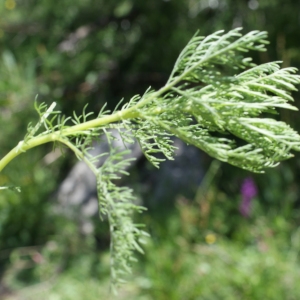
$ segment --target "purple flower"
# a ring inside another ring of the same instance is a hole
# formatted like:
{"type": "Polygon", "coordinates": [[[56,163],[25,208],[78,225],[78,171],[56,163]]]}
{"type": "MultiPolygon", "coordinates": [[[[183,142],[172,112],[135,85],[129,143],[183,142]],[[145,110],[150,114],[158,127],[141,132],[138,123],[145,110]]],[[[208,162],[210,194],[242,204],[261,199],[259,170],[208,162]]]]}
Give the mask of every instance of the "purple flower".
{"type": "Polygon", "coordinates": [[[251,177],[248,177],[244,179],[244,180],[241,187],[242,200],[239,209],[241,214],[246,218],[250,216],[251,208],[251,202],[253,198],[257,195],[257,188],[254,181],[251,177]]]}

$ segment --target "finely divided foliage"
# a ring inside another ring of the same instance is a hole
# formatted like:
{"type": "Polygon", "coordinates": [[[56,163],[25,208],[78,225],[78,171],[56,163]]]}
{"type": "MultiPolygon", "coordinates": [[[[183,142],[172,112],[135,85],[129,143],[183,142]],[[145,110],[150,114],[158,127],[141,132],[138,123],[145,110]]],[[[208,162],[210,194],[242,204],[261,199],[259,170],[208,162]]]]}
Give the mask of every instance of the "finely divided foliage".
{"type": "Polygon", "coordinates": [[[280,69],[279,62],[272,62],[257,66],[242,55],[249,50],[265,51],[267,33],[263,32],[253,31],[245,35],[240,34],[240,29],[235,29],[226,33],[219,31],[207,37],[195,35],[181,53],[165,86],[157,91],[149,89],[141,96],[137,95],[119,109],[111,113],[103,108],[96,118],[91,118],[91,114],[85,114],[85,108],[81,117],[75,115],[71,118],[65,118],[55,111],[55,103],[48,108],[43,104],[36,108],[40,116],[40,120],[34,128],[30,123],[26,137],[0,161],[0,171],[17,155],[39,145],[50,142],[66,146],[72,150],[80,160],[84,160],[97,177],[100,215],[108,219],[111,233],[111,271],[113,285],[122,282],[125,275],[131,271],[131,263],[134,259],[134,251],[142,252],[141,246],[147,233],[143,231],[141,225],[135,224],[132,219],[132,212],[141,212],[143,208],[134,204],[135,199],[131,189],[118,186],[115,182],[123,175],[127,175],[126,168],[131,161],[125,158],[127,151],[116,150],[111,143],[110,151],[97,157],[91,157],[88,152],[92,142],[104,134],[110,142],[115,138],[109,129],[118,128],[124,143],[132,143],[137,140],[145,155],[154,166],[158,167],[163,158],[156,153],[162,153],[168,159],[173,159],[174,145],[171,137],[176,136],[184,141],[201,149],[217,159],[254,172],[262,172],[267,167],[274,167],[282,160],[292,157],[291,150],[300,151],[300,136],[286,124],[268,117],[276,112],[276,107],[297,110],[288,102],[293,100],[290,93],[296,89],[295,85],[300,83],[300,76],[295,74],[296,68],[280,69]],[[101,167],[96,167],[96,163],[100,156],[107,158],[101,167]]]}

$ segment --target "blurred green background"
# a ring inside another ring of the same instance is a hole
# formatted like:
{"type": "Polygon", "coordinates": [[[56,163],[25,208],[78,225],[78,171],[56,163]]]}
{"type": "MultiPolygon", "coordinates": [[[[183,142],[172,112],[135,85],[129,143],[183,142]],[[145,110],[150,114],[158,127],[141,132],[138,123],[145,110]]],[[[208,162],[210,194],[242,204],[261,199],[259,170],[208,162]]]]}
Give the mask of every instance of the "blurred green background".
{"type": "MultiPolygon", "coordinates": [[[[37,116],[33,108],[35,96],[49,105],[55,100],[64,114],[80,113],[85,104],[89,103],[88,110],[97,112],[106,102],[111,109],[123,98],[128,99],[138,93],[142,93],[150,86],[158,88],[164,84],[180,51],[198,29],[203,36],[220,29],[229,30],[242,25],[244,33],[255,29],[268,31],[270,44],[266,53],[252,54],[256,63],[282,59],[284,66],[300,67],[300,2],[289,0],[154,0],[150,1],[128,0],[0,0],[0,156],[4,155],[22,139],[29,122],[35,122],[37,116]]],[[[295,158],[263,174],[255,175],[204,157],[203,166],[206,174],[201,184],[190,193],[193,197],[176,196],[171,203],[162,201],[137,218],[138,222],[144,222],[152,236],[145,248],[145,253],[134,266],[132,274],[115,299],[251,299],[300,299],[300,228],[299,170],[300,158],[296,153],[295,158]],[[241,187],[246,178],[251,178],[256,186],[257,192],[246,215],[241,214],[240,209],[243,198],[241,187]]],[[[84,236],[75,221],[54,212],[55,190],[77,160],[67,153],[50,163],[44,157],[52,151],[52,145],[45,145],[18,157],[0,175],[0,185],[21,185],[22,193],[18,194],[8,189],[0,193],[0,299],[114,299],[109,292],[109,240],[107,224],[93,218],[95,233],[84,236]]],[[[300,131],[299,113],[283,111],[278,117],[300,131]]],[[[137,165],[130,180],[141,197],[139,180],[143,175],[137,165]]],[[[299,107],[299,94],[295,93],[295,105],[299,107]]]]}

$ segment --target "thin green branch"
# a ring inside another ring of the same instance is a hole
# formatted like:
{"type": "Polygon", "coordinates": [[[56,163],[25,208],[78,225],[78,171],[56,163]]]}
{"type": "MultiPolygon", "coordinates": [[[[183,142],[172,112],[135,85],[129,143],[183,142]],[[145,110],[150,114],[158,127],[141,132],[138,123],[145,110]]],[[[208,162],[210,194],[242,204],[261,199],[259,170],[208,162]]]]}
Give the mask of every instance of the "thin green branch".
{"type": "Polygon", "coordinates": [[[46,143],[53,142],[63,142],[64,144],[64,139],[61,138],[76,135],[79,133],[83,133],[101,126],[105,126],[111,123],[120,121],[126,119],[135,118],[140,115],[131,108],[126,110],[117,112],[111,115],[102,117],[102,118],[92,120],[56,131],[45,135],[40,135],[36,137],[33,137],[27,141],[20,141],[16,147],[15,147],[7,154],[0,160],[0,172],[6,167],[9,162],[22,153],[28,150],[46,143]]]}

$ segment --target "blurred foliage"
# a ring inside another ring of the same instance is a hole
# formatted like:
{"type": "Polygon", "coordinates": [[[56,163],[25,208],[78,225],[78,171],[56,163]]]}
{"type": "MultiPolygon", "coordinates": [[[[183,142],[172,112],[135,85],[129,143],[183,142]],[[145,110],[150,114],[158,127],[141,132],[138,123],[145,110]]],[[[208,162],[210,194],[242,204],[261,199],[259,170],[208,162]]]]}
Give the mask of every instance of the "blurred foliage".
{"type": "MultiPolygon", "coordinates": [[[[0,6],[0,99],[1,155],[9,151],[25,134],[27,125],[36,118],[32,108],[35,97],[47,103],[57,101],[61,110],[67,114],[80,110],[89,102],[89,109],[96,111],[107,101],[111,109],[121,99],[142,92],[151,85],[155,88],[163,86],[179,52],[198,28],[203,36],[216,30],[244,26],[244,32],[257,29],[269,31],[269,51],[256,57],[257,63],[283,59],[283,65],[300,67],[299,11],[300,2],[289,0],[181,0],[161,1],[115,0],[111,1],[97,0],[2,0],[0,6]]],[[[208,187],[201,199],[179,199],[175,207],[164,207],[163,203],[143,216],[151,231],[152,238],[131,282],[120,291],[119,299],[300,299],[299,280],[299,172],[300,158],[296,158],[263,175],[253,176],[260,192],[254,201],[252,216],[246,220],[238,213],[241,180],[250,174],[222,164],[212,187],[208,187]]],[[[82,237],[76,225],[53,213],[53,203],[49,199],[73,162],[69,156],[57,158],[54,163],[48,163],[44,156],[53,152],[50,144],[22,155],[0,174],[0,183],[21,186],[22,195],[6,189],[0,195],[0,283],[12,290],[19,290],[25,299],[41,299],[41,295],[47,295],[49,299],[97,299],[107,292],[109,263],[105,251],[108,237],[104,225],[95,220],[97,236],[82,237]]],[[[300,126],[296,112],[286,112],[279,117],[299,130],[300,126]]]]}
{"type": "MultiPolygon", "coordinates": [[[[203,213],[194,201],[179,197],[176,202],[176,209],[169,213],[168,219],[158,214],[143,214],[143,220],[151,230],[152,236],[146,247],[146,254],[140,257],[140,261],[128,283],[119,290],[119,296],[108,295],[109,277],[109,260],[108,253],[99,254],[93,250],[93,238],[78,238],[75,226],[69,224],[66,231],[56,236],[43,247],[17,248],[10,256],[11,263],[3,279],[3,283],[15,290],[7,299],[15,299],[19,294],[26,299],[99,299],[99,295],[113,299],[226,299],[298,299],[300,295],[299,281],[300,277],[299,267],[300,235],[299,229],[294,228],[277,210],[277,216],[267,217],[260,214],[262,209],[259,199],[255,199],[255,207],[251,219],[245,219],[239,216],[236,208],[235,214],[239,226],[235,226],[232,239],[225,236],[218,225],[212,210],[206,217],[214,222],[203,224],[203,213]],[[24,287],[24,280],[28,278],[28,274],[31,269],[31,285],[24,287]]],[[[238,203],[240,198],[231,199],[218,190],[214,184],[209,189],[209,194],[214,194],[214,206],[223,207],[224,201],[238,203]]],[[[205,200],[210,201],[209,195],[205,200]]]]}

